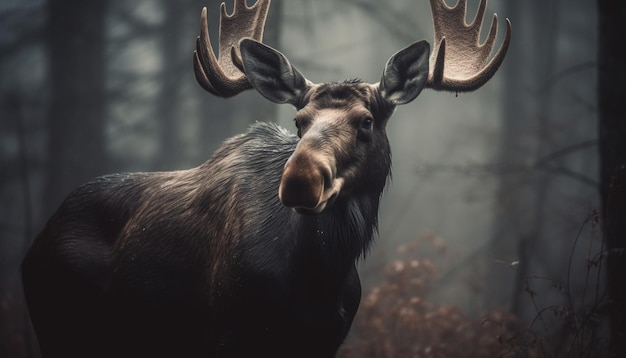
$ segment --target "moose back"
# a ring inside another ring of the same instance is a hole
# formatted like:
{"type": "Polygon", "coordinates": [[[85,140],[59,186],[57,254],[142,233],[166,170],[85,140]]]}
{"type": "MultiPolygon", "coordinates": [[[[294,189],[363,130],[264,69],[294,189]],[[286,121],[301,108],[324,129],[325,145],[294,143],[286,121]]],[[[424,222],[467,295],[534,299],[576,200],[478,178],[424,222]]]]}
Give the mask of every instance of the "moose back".
{"type": "Polygon", "coordinates": [[[232,15],[227,14],[222,3],[218,57],[209,42],[206,9],[202,10],[200,34],[193,66],[200,86],[219,97],[229,97],[252,88],[271,101],[295,106],[296,136],[272,124],[258,123],[245,133],[226,140],[208,161],[196,168],[174,172],[115,174],[97,178],[72,192],[48,221],[24,259],[22,269],[25,294],[43,357],[59,356],[296,357],[333,357],[347,334],[360,302],[361,290],[355,263],[369,247],[376,230],[380,197],[390,173],[391,155],[385,127],[396,106],[414,100],[425,86],[436,90],[469,91],[480,87],[492,77],[503,60],[510,40],[510,23],[502,47],[489,59],[497,35],[495,18],[484,45],[478,41],[487,1],[481,1],[477,17],[469,26],[465,24],[465,0],[451,8],[440,0],[430,0],[435,26],[434,52],[426,41],[419,41],[394,54],[384,67],[380,83],[370,84],[355,80],[317,84],[308,80],[278,51],[260,43],[270,0],[259,0],[251,8],[242,0],[236,0],[232,15]]]}

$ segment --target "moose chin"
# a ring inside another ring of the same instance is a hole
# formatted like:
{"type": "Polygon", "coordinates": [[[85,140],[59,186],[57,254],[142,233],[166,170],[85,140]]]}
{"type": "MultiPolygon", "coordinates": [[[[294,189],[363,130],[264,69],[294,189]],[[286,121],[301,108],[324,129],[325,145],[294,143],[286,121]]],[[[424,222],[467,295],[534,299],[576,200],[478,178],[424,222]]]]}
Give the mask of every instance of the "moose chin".
{"type": "Polygon", "coordinates": [[[465,25],[465,0],[451,8],[441,0],[430,0],[435,27],[434,52],[427,41],[419,41],[394,54],[383,68],[380,82],[372,84],[355,80],[316,84],[305,78],[279,51],[260,43],[270,0],[259,0],[251,8],[242,0],[236,0],[233,13],[228,15],[222,3],[218,57],[209,42],[206,8],[202,10],[200,34],[194,56],[194,70],[199,84],[214,96],[229,97],[252,88],[271,101],[295,106],[296,135],[267,122],[254,125],[245,133],[226,140],[207,162],[194,169],[170,172],[115,174],[94,179],[72,192],[48,221],[23,260],[22,271],[26,298],[43,357],[145,357],[333,357],[345,338],[359,306],[361,289],[355,263],[368,250],[376,231],[380,197],[390,175],[391,155],[385,127],[396,106],[413,101],[424,88],[457,92],[476,90],[493,76],[503,60],[510,40],[510,22],[501,47],[490,57],[496,38],[497,18],[493,22],[484,44],[478,43],[487,1],[480,2],[478,14],[470,25],[465,25]]]}

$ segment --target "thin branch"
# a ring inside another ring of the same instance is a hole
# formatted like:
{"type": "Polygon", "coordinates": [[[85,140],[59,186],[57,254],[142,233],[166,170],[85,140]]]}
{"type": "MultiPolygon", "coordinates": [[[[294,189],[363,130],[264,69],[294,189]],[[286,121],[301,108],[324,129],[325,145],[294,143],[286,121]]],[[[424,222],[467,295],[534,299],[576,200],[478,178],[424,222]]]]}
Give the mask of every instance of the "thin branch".
{"type": "Polygon", "coordinates": [[[598,145],[598,139],[592,139],[573,144],[557,150],[542,157],[538,159],[535,163],[536,166],[539,166],[543,164],[556,159],[560,157],[563,157],[578,151],[592,147],[598,145]]]}
{"type": "Polygon", "coordinates": [[[551,164],[549,163],[556,159],[593,146],[597,146],[598,141],[594,139],[577,143],[548,154],[529,164],[490,163],[482,164],[457,165],[437,164],[425,163],[427,164],[420,164],[416,170],[417,173],[458,173],[466,175],[489,175],[510,174],[529,173],[538,170],[542,170],[551,173],[562,175],[597,189],[600,186],[598,181],[565,167],[551,164]]]}
{"type": "Polygon", "coordinates": [[[560,81],[566,78],[571,75],[588,70],[592,70],[597,68],[597,63],[589,61],[572,66],[564,69],[557,73],[546,81],[544,85],[540,87],[539,92],[544,92],[548,91],[560,81]]]}
{"type": "Polygon", "coordinates": [[[544,165],[542,166],[538,166],[537,169],[542,169],[548,172],[559,174],[587,185],[599,190],[600,184],[597,180],[594,179],[564,167],[550,166],[544,165]]]}

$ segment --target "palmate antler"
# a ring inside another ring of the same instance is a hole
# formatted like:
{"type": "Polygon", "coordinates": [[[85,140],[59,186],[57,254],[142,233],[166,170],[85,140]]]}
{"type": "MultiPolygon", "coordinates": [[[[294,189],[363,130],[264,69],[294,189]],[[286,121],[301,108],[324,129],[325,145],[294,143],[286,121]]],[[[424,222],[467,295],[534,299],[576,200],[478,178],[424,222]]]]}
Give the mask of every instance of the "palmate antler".
{"type": "Polygon", "coordinates": [[[219,97],[231,97],[241,92],[252,88],[242,70],[242,62],[239,47],[239,41],[243,38],[249,37],[258,41],[262,40],[265,21],[271,0],[258,0],[253,6],[248,7],[245,0],[236,0],[234,4],[233,13],[229,15],[226,11],[225,3],[221,4],[219,40],[219,47],[217,59],[213,51],[208,32],[207,17],[207,8],[203,8],[201,18],[201,31],[196,43],[196,51],[194,51],[194,69],[197,81],[205,90],[219,97]]]}
{"type": "Polygon", "coordinates": [[[484,43],[480,44],[480,30],[482,26],[487,5],[487,0],[481,0],[476,17],[470,24],[466,24],[467,0],[459,0],[455,7],[450,7],[442,0],[430,0],[434,26],[434,38],[433,51],[431,55],[429,76],[425,86],[437,90],[443,90],[457,92],[472,91],[484,85],[495,73],[503,61],[510,42],[511,30],[511,22],[506,18],[507,28],[503,43],[490,61],[489,57],[495,44],[497,32],[497,15],[494,14],[488,35],[484,43]]]}
{"type": "MultiPolygon", "coordinates": [[[[434,26],[434,42],[430,60],[428,77],[425,86],[432,89],[459,92],[473,91],[486,83],[495,73],[503,61],[510,42],[511,32],[510,20],[506,19],[507,27],[502,45],[490,60],[490,56],[495,44],[498,25],[495,13],[485,43],[480,44],[480,31],[482,27],[488,0],[481,0],[476,17],[470,24],[466,24],[467,0],[459,0],[455,6],[449,7],[444,0],[430,0],[434,26]]],[[[194,69],[198,83],[209,92],[220,97],[231,97],[252,87],[244,72],[239,46],[240,39],[250,38],[261,42],[266,18],[271,0],[258,0],[253,6],[248,7],[245,0],[235,0],[233,14],[227,14],[224,2],[221,7],[218,57],[214,54],[209,37],[206,8],[202,9],[201,28],[194,53],[194,69]]]]}

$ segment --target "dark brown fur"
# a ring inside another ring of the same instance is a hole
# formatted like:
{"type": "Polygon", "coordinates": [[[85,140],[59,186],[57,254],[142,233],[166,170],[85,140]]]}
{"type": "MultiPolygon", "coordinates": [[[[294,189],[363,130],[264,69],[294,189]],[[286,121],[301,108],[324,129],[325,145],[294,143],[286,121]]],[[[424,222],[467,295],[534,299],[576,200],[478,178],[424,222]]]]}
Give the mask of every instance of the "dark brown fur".
{"type": "Polygon", "coordinates": [[[253,40],[240,41],[244,69],[252,86],[271,101],[296,105],[297,137],[274,125],[257,123],[246,133],[227,140],[207,163],[191,170],[163,173],[118,174],[97,178],[74,191],[50,219],[24,259],[22,267],[25,295],[44,357],[68,356],[191,357],[333,357],[349,330],[360,301],[360,285],[355,262],[367,251],[375,234],[380,197],[390,173],[391,157],[385,126],[396,105],[409,102],[419,94],[427,76],[429,47],[425,42],[414,43],[389,59],[380,85],[365,84],[359,81],[313,85],[297,72],[281,54],[253,40]]]}
{"type": "MultiPolygon", "coordinates": [[[[73,192],[51,218],[24,260],[23,269],[26,296],[44,356],[197,356],[236,357],[265,352],[271,356],[326,356],[332,356],[347,332],[358,305],[360,291],[354,265],[356,260],[368,247],[374,231],[381,186],[369,192],[357,192],[337,200],[333,207],[316,216],[302,216],[281,205],[276,196],[283,164],[297,145],[297,138],[271,125],[258,124],[247,133],[227,140],[210,161],[195,169],[168,173],[142,173],[113,175],[98,178],[73,192]]],[[[389,150],[383,139],[380,154],[389,150]]]]}

